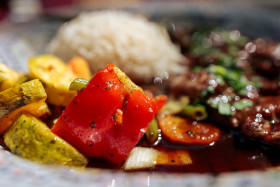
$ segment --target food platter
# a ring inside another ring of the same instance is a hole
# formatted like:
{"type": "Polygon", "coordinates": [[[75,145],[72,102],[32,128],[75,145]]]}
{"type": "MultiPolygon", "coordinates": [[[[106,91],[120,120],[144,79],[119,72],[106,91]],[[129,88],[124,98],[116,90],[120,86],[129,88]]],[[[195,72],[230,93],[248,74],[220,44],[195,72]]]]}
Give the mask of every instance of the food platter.
{"type": "MultiPolygon", "coordinates": [[[[209,174],[191,174],[177,173],[155,172],[127,172],[103,169],[97,169],[75,170],[64,167],[50,167],[41,165],[19,158],[4,150],[0,150],[0,173],[1,175],[0,184],[4,186],[32,186],[36,185],[45,186],[74,186],[78,185],[83,186],[171,186],[171,185],[184,186],[275,186],[279,183],[280,177],[280,171],[276,168],[269,169],[266,171],[257,171],[226,173],[217,175],[209,174]]],[[[277,18],[280,18],[280,14],[266,10],[249,7],[242,8],[238,6],[225,9],[224,5],[210,4],[197,5],[191,4],[182,4],[184,5],[165,7],[158,5],[147,10],[143,7],[133,11],[143,13],[152,19],[156,21],[167,18],[175,22],[185,22],[189,24],[201,24],[212,23],[228,29],[238,29],[242,32],[252,37],[269,37],[279,41],[280,37],[279,33],[280,25],[277,18]]],[[[26,24],[15,24],[5,23],[0,26],[0,60],[12,68],[22,72],[27,72],[27,59],[35,55],[44,53],[45,47],[63,21],[49,18],[26,24]]]]}

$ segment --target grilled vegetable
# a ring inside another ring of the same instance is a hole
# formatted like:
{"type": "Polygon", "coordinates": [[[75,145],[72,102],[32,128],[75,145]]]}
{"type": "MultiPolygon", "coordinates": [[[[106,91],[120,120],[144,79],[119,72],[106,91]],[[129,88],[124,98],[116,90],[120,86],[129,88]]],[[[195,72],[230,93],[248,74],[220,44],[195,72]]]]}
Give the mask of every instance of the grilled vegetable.
{"type": "Polygon", "coordinates": [[[0,92],[0,135],[4,131],[11,125],[13,120],[16,118],[19,113],[23,111],[27,111],[30,113],[34,113],[38,115],[38,108],[44,105],[45,101],[47,97],[43,86],[40,81],[37,79],[19,85],[15,87],[0,92]]]}
{"type": "Polygon", "coordinates": [[[176,100],[177,99],[169,99],[165,106],[162,109],[162,113],[165,114],[177,114],[181,112],[188,103],[189,105],[189,97],[187,96],[181,96],[180,98],[176,100]]]}
{"type": "Polygon", "coordinates": [[[172,142],[176,143],[187,144],[209,144],[218,140],[220,136],[220,132],[219,129],[209,124],[193,121],[170,115],[164,115],[166,116],[162,116],[158,117],[159,125],[163,134],[165,138],[172,142]]]}
{"type": "MultiPolygon", "coordinates": [[[[146,136],[149,141],[153,143],[154,142],[158,139],[159,134],[159,130],[156,119],[154,119],[149,125],[146,132],[146,136]]],[[[89,81],[88,81],[85,79],[80,78],[76,78],[70,85],[69,89],[73,91],[79,91],[83,89],[87,85],[89,81]]],[[[159,95],[161,96],[154,97],[153,100],[156,102],[157,106],[157,113],[161,110],[165,103],[166,103],[167,97],[163,95],[159,95]]]]}
{"type": "Polygon", "coordinates": [[[21,115],[13,124],[4,136],[4,141],[8,148],[14,153],[22,157],[38,162],[45,164],[61,164],[70,166],[74,166],[83,167],[87,165],[88,160],[80,153],[74,148],[62,139],[55,135],[50,130],[45,124],[34,117],[30,117],[25,115],[21,115]]]}
{"type": "Polygon", "coordinates": [[[43,83],[45,87],[46,92],[48,95],[47,102],[54,105],[67,106],[75,96],[76,92],[69,91],[69,86],[74,79],[76,78],[73,72],[58,58],[54,56],[50,55],[43,55],[39,56],[29,59],[29,65],[30,75],[32,78],[36,78],[40,79],[43,83]]]}
{"type": "Polygon", "coordinates": [[[84,88],[88,83],[89,81],[85,79],[81,78],[75,78],[71,83],[69,87],[69,90],[72,91],[79,91],[83,89],[84,89],[84,88]]]}
{"type": "Polygon", "coordinates": [[[186,105],[183,109],[181,113],[183,115],[191,118],[191,119],[199,121],[202,120],[206,119],[208,117],[205,107],[202,105],[186,105]]]}
{"type": "Polygon", "coordinates": [[[165,95],[160,95],[153,97],[152,95],[151,98],[152,96],[154,101],[155,101],[157,109],[156,107],[156,114],[157,114],[161,113],[163,108],[165,105],[167,101],[167,96],[165,95]]]}
{"type": "Polygon", "coordinates": [[[143,169],[152,168],[156,166],[165,165],[187,165],[192,164],[192,160],[188,152],[184,150],[174,150],[162,149],[158,149],[139,147],[135,147],[131,152],[128,157],[122,168],[125,170],[132,170],[143,169]]]}
{"type": "Polygon", "coordinates": [[[156,120],[157,119],[153,119],[153,120],[149,125],[146,131],[146,138],[147,138],[149,142],[153,143],[157,141],[159,134],[159,129],[158,124],[156,120]]]}
{"type": "Polygon", "coordinates": [[[32,111],[27,111],[30,113],[34,116],[37,117],[47,116],[51,115],[51,112],[49,108],[47,103],[44,102],[43,104],[39,106],[36,110],[32,111]]]}
{"type": "Polygon", "coordinates": [[[52,132],[63,138],[81,152],[90,157],[101,157],[118,164],[125,160],[128,155],[133,148],[143,136],[148,125],[152,120],[157,110],[156,102],[145,94],[140,87],[136,86],[123,72],[113,65],[108,65],[107,67],[99,71],[83,90],[79,91],[74,99],[66,108],[61,116],[52,128],[52,132]]]}
{"type": "Polygon", "coordinates": [[[126,170],[134,170],[139,169],[152,168],[156,165],[156,161],[159,154],[160,153],[156,150],[152,148],[136,147],[130,152],[130,153],[126,161],[123,166],[123,169],[126,170]]]}
{"type": "Polygon", "coordinates": [[[19,81],[25,76],[9,68],[5,65],[2,63],[0,63],[0,91],[2,91],[4,90],[12,87],[19,83],[19,81]]]}
{"type": "Polygon", "coordinates": [[[158,150],[158,154],[159,152],[156,162],[157,165],[187,165],[192,164],[192,160],[189,154],[186,150],[175,150],[162,149],[158,150]]]}
{"type": "Polygon", "coordinates": [[[84,58],[77,56],[73,57],[68,63],[68,67],[70,67],[70,68],[75,74],[78,78],[83,78],[89,80],[91,77],[90,69],[88,64],[86,60],[84,58]]]}

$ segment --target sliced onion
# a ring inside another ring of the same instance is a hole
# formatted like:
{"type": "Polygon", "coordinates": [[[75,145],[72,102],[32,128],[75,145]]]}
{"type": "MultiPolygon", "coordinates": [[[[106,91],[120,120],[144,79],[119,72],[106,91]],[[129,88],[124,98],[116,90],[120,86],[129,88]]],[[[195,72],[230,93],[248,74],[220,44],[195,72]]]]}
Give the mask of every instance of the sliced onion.
{"type": "Polygon", "coordinates": [[[192,164],[192,160],[189,154],[186,150],[169,150],[165,149],[157,150],[152,148],[136,147],[131,151],[131,152],[128,157],[128,158],[124,164],[123,167],[124,170],[135,170],[152,168],[156,166],[157,165],[185,165],[192,164]]]}
{"type": "Polygon", "coordinates": [[[135,170],[140,169],[151,168],[155,166],[157,157],[158,157],[158,151],[152,148],[136,147],[131,151],[131,152],[128,157],[128,158],[124,164],[123,166],[124,170],[135,170]]]}

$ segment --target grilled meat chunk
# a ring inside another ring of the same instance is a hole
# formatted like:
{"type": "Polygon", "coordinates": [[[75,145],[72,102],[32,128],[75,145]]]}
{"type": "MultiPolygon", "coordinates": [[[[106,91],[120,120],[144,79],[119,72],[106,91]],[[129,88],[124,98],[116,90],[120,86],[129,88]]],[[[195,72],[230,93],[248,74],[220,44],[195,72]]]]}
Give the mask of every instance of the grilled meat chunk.
{"type": "Polygon", "coordinates": [[[275,77],[279,76],[280,72],[280,47],[279,43],[272,41],[262,39],[258,39],[254,41],[254,42],[256,46],[256,51],[253,53],[251,53],[250,60],[251,63],[254,68],[259,72],[269,77],[275,77]]]}
{"type": "Polygon", "coordinates": [[[273,97],[269,96],[271,97],[262,97],[256,105],[249,110],[247,114],[244,118],[242,123],[241,124],[241,133],[249,137],[257,139],[267,143],[280,145],[280,98],[279,96],[273,97]]]}

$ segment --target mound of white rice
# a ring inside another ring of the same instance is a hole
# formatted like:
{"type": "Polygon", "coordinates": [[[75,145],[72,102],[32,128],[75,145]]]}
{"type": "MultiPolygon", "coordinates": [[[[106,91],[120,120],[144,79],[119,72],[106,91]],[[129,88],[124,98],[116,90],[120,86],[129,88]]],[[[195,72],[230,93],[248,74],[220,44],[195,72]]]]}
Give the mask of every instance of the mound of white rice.
{"type": "Polygon", "coordinates": [[[48,51],[58,56],[66,61],[75,55],[83,56],[90,64],[91,69],[93,73],[104,67],[108,64],[114,64],[122,70],[133,80],[138,82],[143,81],[148,82],[152,81],[155,77],[165,78],[168,74],[181,73],[184,69],[178,64],[185,59],[180,53],[178,48],[171,42],[165,29],[141,16],[119,11],[96,11],[98,12],[82,13],[76,18],[63,25],[55,37],[48,46],[48,51]]]}

